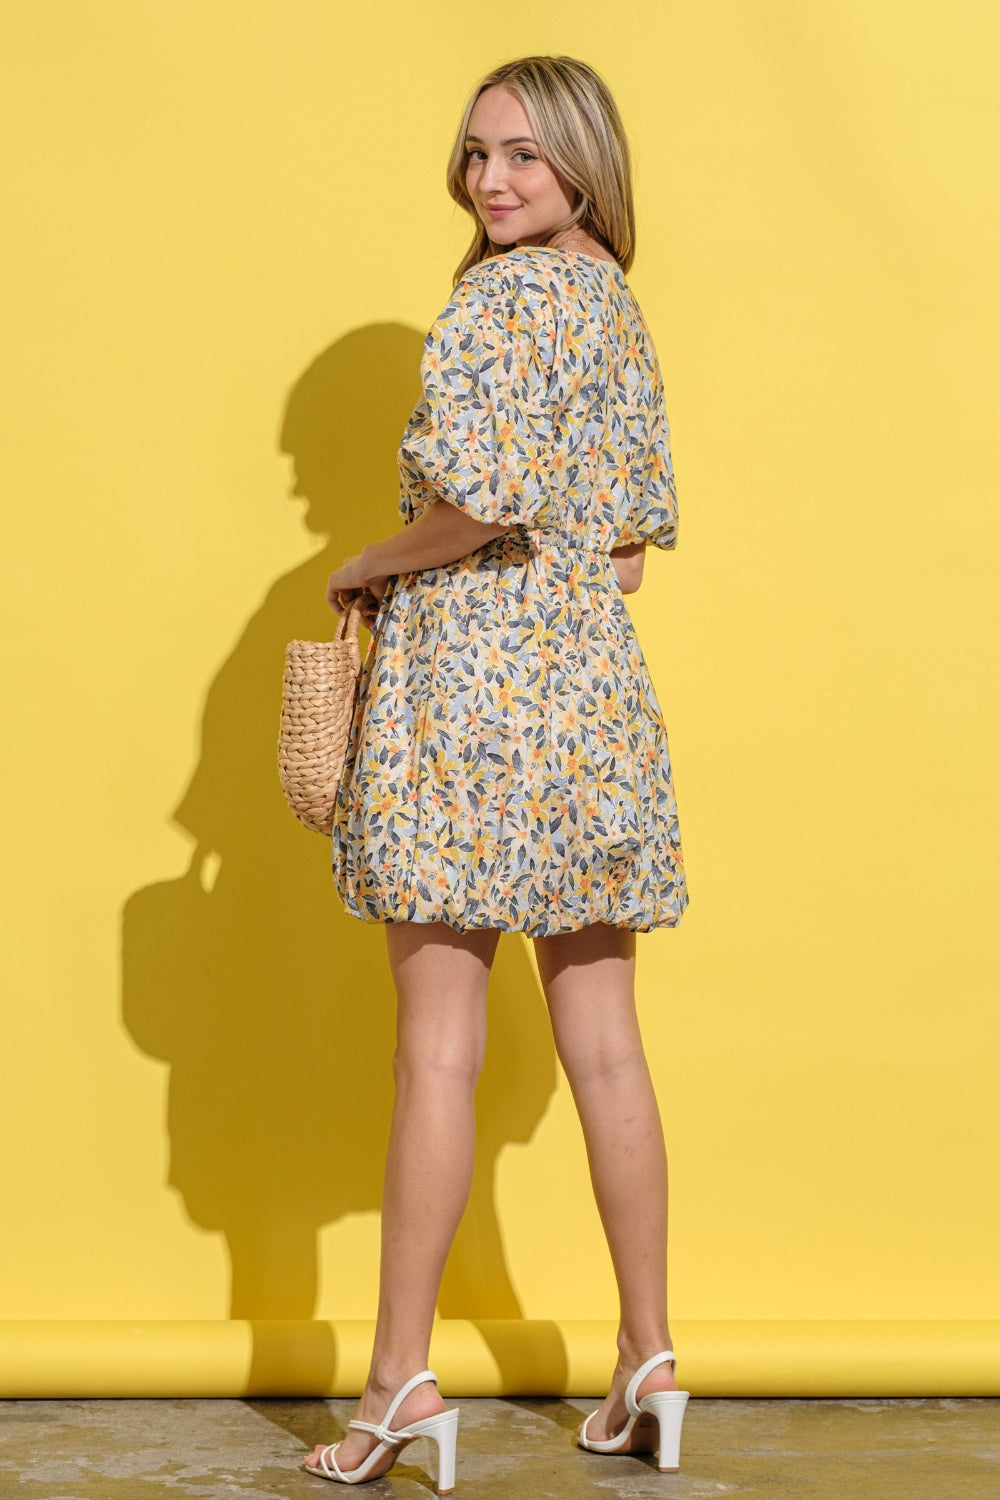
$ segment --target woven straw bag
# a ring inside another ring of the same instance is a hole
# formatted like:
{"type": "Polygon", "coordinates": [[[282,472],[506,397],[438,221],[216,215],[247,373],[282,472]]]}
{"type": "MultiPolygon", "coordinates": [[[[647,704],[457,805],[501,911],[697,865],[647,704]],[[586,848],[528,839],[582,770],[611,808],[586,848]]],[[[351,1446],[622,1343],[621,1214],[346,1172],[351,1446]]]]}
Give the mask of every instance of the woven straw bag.
{"type": "Polygon", "coordinates": [[[354,600],[341,618],[334,639],[326,642],[291,641],[286,648],[278,752],[279,777],[287,803],[299,821],[312,831],[328,835],[332,831],[337,794],[343,772],[349,733],[354,713],[361,662],[357,633],[360,609],[360,598],[354,600]]]}

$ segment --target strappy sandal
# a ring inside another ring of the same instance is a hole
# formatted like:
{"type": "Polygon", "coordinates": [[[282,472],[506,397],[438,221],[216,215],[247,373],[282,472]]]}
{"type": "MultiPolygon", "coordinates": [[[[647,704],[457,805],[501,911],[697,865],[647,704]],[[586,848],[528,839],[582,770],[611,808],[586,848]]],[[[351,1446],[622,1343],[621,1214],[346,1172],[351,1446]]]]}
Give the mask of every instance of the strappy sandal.
{"type": "Polygon", "coordinates": [[[651,1371],[666,1362],[676,1363],[673,1351],[663,1351],[645,1362],[633,1375],[626,1388],[625,1403],[629,1416],[627,1424],[621,1432],[606,1440],[588,1439],[587,1428],[593,1412],[584,1421],[577,1435],[578,1446],[590,1452],[606,1454],[657,1452],[659,1472],[676,1472],[679,1468],[680,1437],[685,1407],[690,1393],[686,1391],[655,1392],[641,1398],[637,1396],[639,1386],[651,1371]],[[641,1430],[634,1433],[637,1421],[644,1415],[655,1418],[658,1425],[658,1445],[654,1447],[651,1434],[647,1435],[641,1430]]]}
{"type": "Polygon", "coordinates": [[[411,1378],[398,1392],[390,1404],[381,1423],[373,1424],[354,1419],[349,1422],[349,1427],[370,1434],[378,1439],[377,1446],[356,1468],[345,1472],[339,1466],[335,1456],[339,1443],[327,1446],[320,1452],[318,1467],[304,1463],[307,1472],[327,1480],[349,1484],[360,1484],[371,1478],[382,1478],[388,1469],[376,1476],[371,1472],[388,1452],[393,1455],[393,1463],[404,1446],[421,1437],[427,1437],[437,1444],[438,1466],[437,1495],[442,1496],[453,1494],[454,1488],[459,1409],[455,1408],[412,1423],[395,1431],[391,1427],[392,1419],[406,1397],[419,1385],[427,1381],[437,1384],[435,1373],[426,1370],[411,1378]]]}

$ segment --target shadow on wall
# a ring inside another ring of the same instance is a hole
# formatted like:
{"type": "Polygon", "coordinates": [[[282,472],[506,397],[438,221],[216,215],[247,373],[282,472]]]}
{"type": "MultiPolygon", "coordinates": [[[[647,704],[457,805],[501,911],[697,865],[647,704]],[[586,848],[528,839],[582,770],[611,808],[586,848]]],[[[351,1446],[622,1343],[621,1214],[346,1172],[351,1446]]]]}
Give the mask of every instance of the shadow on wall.
{"type": "MultiPolygon", "coordinates": [[[[289,394],[279,445],[292,459],[307,529],[331,544],[275,583],[208,690],[200,759],[173,819],[196,843],[187,874],[137,890],[124,906],[122,932],[123,1014],[130,1035],[146,1054],[169,1063],[170,1185],[178,1191],[194,1224],[225,1234],[231,1262],[230,1317],[252,1320],[311,1319],[317,1308],[319,1231],[346,1214],[378,1211],[391,1105],[394,997],[380,931],[345,914],[331,883],[328,841],[301,829],[283,802],[277,778],[276,749],[283,653],[289,638],[327,638],[336,623],[324,600],[326,576],[343,558],[397,527],[395,449],[417,396],[421,337],[412,329],[387,323],[359,329],[328,348],[306,369],[289,394]]],[[[523,1316],[505,1258],[493,1187],[502,1146],[531,1139],[556,1085],[554,1051],[541,997],[521,939],[503,939],[491,986],[489,1056],[479,1088],[480,1131],[473,1194],[447,1269],[440,1307],[443,1316],[485,1319],[523,1316]]],[[[248,1390],[263,1394],[274,1362],[273,1335],[262,1328],[248,1390]]],[[[317,1324],[310,1363],[331,1384],[337,1366],[333,1338],[317,1324]]],[[[335,1284],[324,1295],[336,1315],[335,1284]]]]}

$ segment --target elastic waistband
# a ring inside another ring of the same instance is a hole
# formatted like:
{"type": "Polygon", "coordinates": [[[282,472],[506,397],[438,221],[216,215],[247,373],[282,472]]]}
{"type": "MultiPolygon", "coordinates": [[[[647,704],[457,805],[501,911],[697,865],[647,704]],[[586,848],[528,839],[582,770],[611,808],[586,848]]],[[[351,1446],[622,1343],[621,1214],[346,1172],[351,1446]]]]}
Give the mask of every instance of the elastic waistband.
{"type": "Polygon", "coordinates": [[[609,557],[610,553],[600,548],[579,542],[560,539],[554,542],[546,541],[531,541],[529,545],[532,552],[557,551],[579,552],[588,555],[609,557]]]}
{"type": "Polygon", "coordinates": [[[509,539],[527,547],[531,552],[560,551],[578,552],[590,555],[609,557],[610,551],[591,544],[582,539],[562,536],[553,536],[545,531],[534,531],[512,527],[507,530],[509,539]]]}

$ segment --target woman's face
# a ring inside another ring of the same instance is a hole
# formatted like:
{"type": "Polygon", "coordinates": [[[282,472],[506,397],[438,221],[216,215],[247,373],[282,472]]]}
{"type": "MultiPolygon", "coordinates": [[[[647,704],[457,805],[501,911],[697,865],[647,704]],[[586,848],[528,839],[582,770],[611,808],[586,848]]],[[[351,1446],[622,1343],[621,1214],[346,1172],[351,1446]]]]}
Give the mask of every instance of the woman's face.
{"type": "Polygon", "coordinates": [[[493,242],[507,246],[537,243],[572,211],[572,203],[562,182],[542,159],[529,119],[519,99],[501,84],[485,90],[474,104],[466,136],[466,185],[477,212],[493,242]]]}

